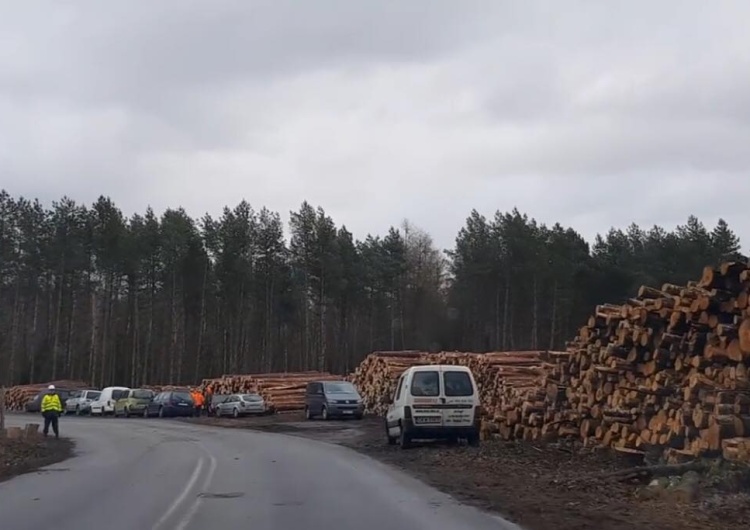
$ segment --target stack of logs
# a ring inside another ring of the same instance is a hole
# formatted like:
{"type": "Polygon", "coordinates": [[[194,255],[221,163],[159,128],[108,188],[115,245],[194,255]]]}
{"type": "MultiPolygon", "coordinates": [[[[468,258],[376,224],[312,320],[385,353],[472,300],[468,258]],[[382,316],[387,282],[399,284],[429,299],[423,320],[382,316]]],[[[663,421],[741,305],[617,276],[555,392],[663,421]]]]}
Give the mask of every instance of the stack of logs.
{"type": "Polygon", "coordinates": [[[740,460],[750,458],[750,381],[748,374],[750,363],[750,266],[734,262],[706,268],[700,280],[683,286],[665,284],[659,289],[642,286],[637,296],[622,305],[601,305],[568,347],[569,357],[562,357],[542,379],[539,388],[506,397],[502,413],[495,419],[503,438],[547,439],[567,435],[580,436],[586,444],[609,446],[623,452],[640,453],[656,449],[672,462],[720,454],[740,460]]]}
{"type": "Polygon", "coordinates": [[[268,407],[277,412],[288,412],[304,410],[306,388],[308,383],[314,381],[339,381],[344,378],[326,372],[308,371],[306,372],[255,374],[239,375],[225,375],[219,378],[203,380],[201,388],[204,392],[209,389],[216,395],[239,393],[257,393],[263,397],[268,407]]]}
{"type": "Polygon", "coordinates": [[[367,412],[383,415],[387,408],[387,402],[393,395],[398,378],[408,368],[413,366],[435,364],[463,365],[471,369],[478,385],[484,414],[491,420],[502,412],[503,396],[513,389],[517,392],[521,392],[525,389],[538,387],[538,380],[550,366],[548,361],[561,353],[540,351],[494,352],[485,354],[456,352],[429,353],[416,351],[386,352],[373,352],[367,356],[350,377],[362,396],[367,412]]]}
{"type": "Polygon", "coordinates": [[[51,381],[53,382],[24,385],[20,385],[11,387],[6,390],[5,403],[6,409],[10,411],[23,411],[27,403],[31,401],[41,392],[47,389],[50,383],[61,389],[71,390],[84,389],[89,388],[86,383],[79,381],[51,381]]]}

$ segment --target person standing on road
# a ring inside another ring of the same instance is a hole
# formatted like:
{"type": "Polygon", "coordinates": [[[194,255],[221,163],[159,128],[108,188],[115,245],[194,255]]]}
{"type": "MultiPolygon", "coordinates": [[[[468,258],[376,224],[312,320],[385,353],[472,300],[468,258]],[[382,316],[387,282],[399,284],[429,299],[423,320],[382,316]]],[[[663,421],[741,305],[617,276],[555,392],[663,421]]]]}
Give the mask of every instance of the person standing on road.
{"type": "Polygon", "coordinates": [[[48,391],[42,399],[41,410],[44,420],[43,434],[46,438],[48,434],[50,425],[51,425],[56,438],[59,438],[59,432],[58,417],[62,414],[63,410],[61,401],[55,389],[55,385],[49,385],[48,391]]]}

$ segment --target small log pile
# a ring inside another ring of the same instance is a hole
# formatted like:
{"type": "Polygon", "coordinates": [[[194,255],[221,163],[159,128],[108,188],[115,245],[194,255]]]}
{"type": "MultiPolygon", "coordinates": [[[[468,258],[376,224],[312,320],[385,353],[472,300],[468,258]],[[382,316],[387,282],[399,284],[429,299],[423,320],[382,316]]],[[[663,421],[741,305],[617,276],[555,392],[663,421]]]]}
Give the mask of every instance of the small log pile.
{"type": "Polygon", "coordinates": [[[723,455],[744,458],[750,434],[750,265],[732,262],[705,269],[701,279],[683,286],[665,284],[659,289],[643,286],[636,297],[621,305],[600,305],[569,346],[568,351],[541,379],[539,386],[506,398],[507,403],[516,402],[496,418],[502,438],[546,439],[561,436],[579,436],[587,445],[608,446],[625,453],[662,452],[669,461],[680,461],[700,456],[723,455]]]}
{"type": "Polygon", "coordinates": [[[472,371],[478,386],[485,416],[492,419],[502,406],[504,393],[517,386],[530,385],[543,373],[545,360],[551,352],[538,351],[477,353],[453,352],[430,353],[415,351],[388,352],[373,352],[365,358],[350,377],[362,396],[365,404],[366,412],[382,415],[387,411],[387,402],[393,395],[398,379],[405,370],[413,366],[435,364],[462,365],[467,367],[472,371]]]}
{"type": "Polygon", "coordinates": [[[61,380],[52,382],[13,386],[6,390],[5,402],[6,410],[11,411],[24,411],[27,403],[33,400],[36,395],[45,390],[51,384],[60,389],[71,390],[85,389],[90,387],[85,382],[61,380]]]}
{"type": "Polygon", "coordinates": [[[344,378],[325,372],[311,371],[305,372],[228,375],[213,379],[203,379],[201,389],[204,393],[209,390],[218,395],[223,395],[237,393],[257,393],[263,397],[268,407],[277,412],[288,412],[304,410],[306,387],[309,382],[318,381],[340,381],[344,378]]]}

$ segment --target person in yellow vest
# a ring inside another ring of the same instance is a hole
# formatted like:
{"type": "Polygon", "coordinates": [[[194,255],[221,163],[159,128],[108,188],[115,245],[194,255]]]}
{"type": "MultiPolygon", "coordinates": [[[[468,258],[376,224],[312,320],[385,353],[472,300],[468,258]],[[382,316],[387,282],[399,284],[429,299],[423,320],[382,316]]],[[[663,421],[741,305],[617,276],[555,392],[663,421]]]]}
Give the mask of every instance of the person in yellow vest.
{"type": "Polygon", "coordinates": [[[58,419],[63,411],[62,404],[58,394],[56,393],[54,385],[49,385],[48,391],[43,397],[41,405],[41,411],[44,418],[44,423],[43,434],[46,438],[48,434],[50,425],[51,425],[56,438],[59,438],[59,432],[58,419]]]}

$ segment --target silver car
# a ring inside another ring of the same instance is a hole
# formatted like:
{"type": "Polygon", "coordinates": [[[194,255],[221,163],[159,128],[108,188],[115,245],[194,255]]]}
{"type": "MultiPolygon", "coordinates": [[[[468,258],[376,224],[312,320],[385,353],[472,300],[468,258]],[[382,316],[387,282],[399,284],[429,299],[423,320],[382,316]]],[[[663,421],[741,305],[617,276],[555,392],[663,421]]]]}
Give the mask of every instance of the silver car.
{"type": "Polygon", "coordinates": [[[229,396],[226,400],[216,405],[216,417],[228,416],[237,417],[256,414],[266,414],[266,405],[262,397],[257,394],[234,394],[229,396]]]}
{"type": "Polygon", "coordinates": [[[76,390],[71,393],[65,404],[65,413],[75,413],[76,415],[89,414],[91,411],[91,403],[100,397],[102,391],[96,390],[76,390]]]}

